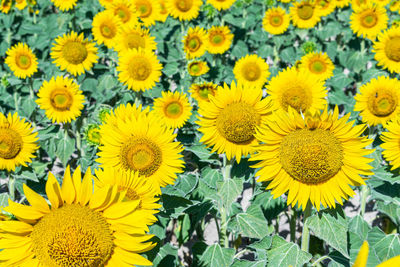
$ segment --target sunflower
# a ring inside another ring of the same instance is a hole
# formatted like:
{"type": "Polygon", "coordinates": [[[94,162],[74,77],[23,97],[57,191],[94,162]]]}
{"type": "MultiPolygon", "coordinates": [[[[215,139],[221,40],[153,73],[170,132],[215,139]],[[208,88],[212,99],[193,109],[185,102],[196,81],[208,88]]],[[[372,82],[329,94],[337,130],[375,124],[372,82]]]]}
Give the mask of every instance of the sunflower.
{"type": "Polygon", "coordinates": [[[125,24],[129,23],[134,24],[138,24],[136,9],[135,5],[130,1],[122,0],[115,0],[106,8],[109,10],[125,24]]]}
{"type": "Polygon", "coordinates": [[[275,109],[281,109],[287,111],[289,106],[290,106],[299,112],[304,112],[308,110],[314,111],[323,109],[327,102],[326,98],[327,94],[327,90],[324,86],[323,81],[308,73],[303,71],[298,71],[294,68],[287,68],[279,73],[277,76],[273,77],[267,86],[267,92],[272,100],[275,109]]]}
{"type": "Polygon", "coordinates": [[[197,100],[199,104],[203,102],[210,102],[209,95],[215,96],[217,89],[217,85],[211,82],[205,82],[201,84],[192,84],[189,90],[189,92],[193,98],[197,100]]]}
{"type": "Polygon", "coordinates": [[[25,119],[20,118],[17,113],[12,114],[8,113],[7,117],[2,113],[0,113],[0,170],[14,171],[18,165],[27,166],[26,162],[30,163],[32,158],[35,158],[34,154],[39,147],[37,143],[38,139],[37,134],[34,130],[29,122],[25,122],[25,119]]]}
{"type": "Polygon", "coordinates": [[[371,51],[375,53],[375,58],[378,62],[377,65],[389,70],[392,73],[400,73],[400,27],[394,27],[389,29],[378,35],[378,41],[374,41],[373,46],[373,50],[371,51]]]}
{"type": "Polygon", "coordinates": [[[12,47],[6,51],[7,58],[6,56],[5,62],[8,66],[13,72],[16,77],[24,79],[33,75],[37,71],[37,67],[38,63],[35,55],[32,51],[26,44],[22,43],[18,43],[12,47]]]}
{"type": "Polygon", "coordinates": [[[154,108],[154,113],[167,128],[172,128],[174,129],[182,127],[190,117],[192,108],[187,98],[186,94],[182,94],[176,91],[174,93],[169,91],[167,92],[162,91],[162,97],[155,99],[153,104],[154,108]]]}
{"type": "Polygon", "coordinates": [[[212,6],[218,10],[223,10],[228,9],[234,4],[236,0],[207,0],[207,3],[211,4],[212,6]]]}
{"type": "Polygon", "coordinates": [[[133,4],[134,3],[136,7],[136,11],[138,14],[138,16],[142,21],[145,27],[148,27],[155,24],[157,17],[160,12],[160,5],[156,2],[158,1],[150,0],[133,0],[133,4]]]}
{"type": "Polygon", "coordinates": [[[208,52],[212,54],[222,54],[230,48],[234,36],[231,32],[228,26],[212,26],[208,31],[207,36],[207,40],[208,52]]]}
{"type": "Polygon", "coordinates": [[[77,0],[51,0],[56,7],[62,11],[67,11],[74,8],[76,5],[77,0]]]}
{"type": "Polygon", "coordinates": [[[87,128],[84,133],[84,137],[85,139],[88,143],[89,144],[93,146],[98,146],[100,143],[101,137],[100,133],[100,129],[98,125],[94,124],[89,124],[87,127],[87,128]]]}
{"type": "Polygon", "coordinates": [[[126,24],[121,27],[120,34],[117,36],[115,49],[120,53],[126,51],[130,49],[140,49],[152,51],[157,49],[157,43],[153,40],[156,38],[151,36],[148,29],[143,29],[139,26],[131,24],[126,24]]]}
{"type": "Polygon", "coordinates": [[[51,56],[55,64],[60,67],[61,70],[65,70],[75,76],[83,73],[87,70],[91,69],[94,63],[96,63],[98,58],[97,53],[97,49],[94,43],[84,38],[83,33],[79,35],[75,32],[72,31],[70,34],[65,34],[56,38],[55,43],[51,50],[51,56]]]}
{"type": "Polygon", "coordinates": [[[392,0],[389,5],[389,10],[393,12],[399,12],[400,10],[400,0],[392,0]]]}
{"type": "Polygon", "coordinates": [[[290,7],[290,16],[294,26],[298,27],[299,28],[311,28],[315,26],[320,20],[321,17],[319,13],[319,9],[311,2],[307,1],[303,1],[299,2],[295,2],[293,6],[290,7]]]}
{"type": "Polygon", "coordinates": [[[391,0],[373,0],[371,1],[377,5],[383,6],[384,7],[388,5],[389,3],[390,5],[391,0]]]}
{"type": "Polygon", "coordinates": [[[12,6],[12,0],[1,0],[0,7],[0,11],[3,13],[7,14],[10,10],[12,6]]]}
{"type": "Polygon", "coordinates": [[[203,102],[200,106],[199,112],[200,116],[196,124],[200,125],[199,131],[204,134],[200,141],[204,143],[209,147],[213,146],[212,151],[217,151],[218,154],[225,153],[228,160],[234,157],[239,164],[241,157],[254,152],[254,145],[259,143],[254,137],[257,127],[267,122],[265,121],[270,109],[271,104],[268,99],[261,100],[262,96],[262,88],[249,88],[245,87],[241,84],[236,85],[233,81],[230,87],[225,83],[223,87],[219,87],[214,97],[209,95],[210,102],[203,102]]]}
{"type": "Polygon", "coordinates": [[[387,28],[388,18],[385,7],[381,6],[378,6],[374,4],[370,3],[371,4],[365,4],[358,7],[353,7],[353,12],[350,18],[350,27],[354,33],[358,36],[362,36],[375,41],[376,37],[382,30],[387,28]]]}
{"type": "Polygon", "coordinates": [[[139,176],[139,172],[128,171],[112,168],[105,168],[104,170],[100,169],[95,170],[94,186],[99,189],[109,186],[117,186],[119,191],[125,191],[125,200],[130,201],[134,201],[138,200],[140,201],[137,207],[136,212],[138,216],[146,220],[146,225],[152,225],[156,220],[154,214],[159,212],[161,205],[156,203],[159,200],[156,196],[160,190],[156,188],[143,177],[139,176]]]}
{"type": "Polygon", "coordinates": [[[270,75],[269,71],[269,67],[265,60],[260,57],[256,55],[247,55],[238,61],[237,61],[233,69],[233,72],[237,81],[247,87],[257,87],[262,88],[266,82],[269,75],[270,75]]]}
{"type": "Polygon", "coordinates": [[[327,54],[319,52],[312,52],[314,53],[309,53],[302,57],[301,62],[299,66],[299,69],[307,72],[319,79],[324,80],[325,80],[333,76],[333,72],[334,66],[333,62],[330,59],[327,54]]]}
{"type": "Polygon", "coordinates": [[[160,6],[160,12],[157,17],[156,20],[161,22],[165,22],[169,14],[166,4],[166,0],[158,0],[158,2],[160,6]]]}
{"type": "Polygon", "coordinates": [[[294,206],[297,202],[304,210],[308,201],[319,210],[321,204],[325,207],[335,207],[335,200],[342,204],[342,198],[346,199],[355,194],[349,185],[356,186],[366,184],[359,175],[373,175],[372,166],[368,165],[373,159],[363,157],[374,151],[370,149],[365,149],[373,140],[359,136],[366,128],[365,124],[353,126],[354,122],[347,123],[350,113],[340,119],[338,117],[339,111],[336,106],[333,113],[327,111],[311,113],[300,114],[291,108],[286,112],[281,110],[273,113],[267,124],[260,127],[255,136],[262,144],[256,148],[257,154],[251,157],[251,161],[259,161],[252,168],[260,168],[255,175],[259,177],[258,181],[271,181],[267,188],[272,190],[275,199],[288,191],[287,204],[294,206]]]}
{"type": "Polygon", "coordinates": [[[322,18],[322,16],[326,16],[330,14],[334,11],[336,7],[336,3],[335,0],[316,0],[315,3],[315,4],[319,11],[319,14],[322,18]]]}
{"type": "Polygon", "coordinates": [[[53,77],[50,81],[44,81],[38,92],[38,98],[35,102],[39,105],[41,109],[45,110],[46,115],[52,122],[61,123],[70,122],[80,116],[84,101],[84,97],[81,90],[79,88],[78,84],[75,83],[73,79],[67,77],[65,78],[59,76],[56,78],[53,77]]]}
{"type": "Polygon", "coordinates": [[[113,0],[99,0],[99,2],[103,7],[108,8],[113,2],[113,0]]]}
{"type": "Polygon", "coordinates": [[[129,120],[137,119],[140,115],[147,116],[149,113],[150,108],[148,105],[146,109],[142,109],[142,105],[136,106],[138,105],[127,103],[126,105],[122,104],[117,107],[112,111],[109,112],[105,115],[103,120],[104,124],[111,125],[118,127],[117,121],[121,120],[125,122],[129,120]]]}
{"type": "Polygon", "coordinates": [[[45,188],[51,207],[45,199],[27,186],[23,185],[24,195],[32,206],[23,205],[9,200],[9,206],[3,209],[14,215],[16,220],[0,222],[0,239],[4,242],[0,243],[2,264],[6,266],[94,266],[114,266],[153,265],[150,261],[138,254],[152,249],[156,244],[147,241],[154,235],[145,234],[146,225],[149,215],[145,218],[139,208],[140,200],[121,201],[127,191],[119,191],[117,186],[106,186],[93,192],[92,179],[89,168],[81,181],[81,172],[79,166],[72,176],[68,166],[64,174],[62,188],[54,176],[49,173],[45,188]]]}
{"type": "Polygon", "coordinates": [[[115,46],[116,42],[116,38],[118,35],[118,31],[121,24],[121,20],[117,17],[113,15],[113,11],[106,10],[101,12],[97,13],[93,19],[92,26],[92,32],[95,39],[99,45],[103,43],[106,47],[111,48],[115,46]]]}
{"type": "Polygon", "coordinates": [[[349,6],[350,2],[352,1],[350,0],[334,0],[335,2],[336,7],[339,8],[345,8],[345,7],[349,6]]]}
{"type": "Polygon", "coordinates": [[[205,53],[207,49],[206,45],[207,37],[206,33],[204,29],[197,26],[194,28],[189,28],[187,34],[182,41],[183,43],[183,47],[184,51],[186,54],[186,58],[189,59],[200,57],[205,53]]]}
{"type": "Polygon", "coordinates": [[[19,10],[23,10],[27,5],[27,4],[26,0],[16,0],[15,3],[15,7],[19,9],[19,10]]]}
{"type": "Polygon", "coordinates": [[[286,10],[280,7],[273,7],[275,8],[271,8],[266,11],[262,22],[264,30],[271,34],[278,35],[284,33],[288,28],[290,24],[290,17],[286,12],[286,10]]]}
{"type": "Polygon", "coordinates": [[[169,12],[172,17],[177,18],[182,21],[183,20],[191,20],[198,17],[199,11],[202,4],[203,4],[202,0],[166,0],[166,5],[169,12]]]}
{"type": "Polygon", "coordinates": [[[147,181],[153,184],[154,188],[163,187],[169,184],[173,184],[176,178],[176,174],[183,172],[183,167],[184,163],[181,158],[182,146],[179,142],[173,142],[176,136],[172,129],[168,129],[160,123],[160,120],[154,116],[139,115],[137,118],[125,118],[125,121],[117,116],[116,126],[111,123],[107,123],[101,126],[100,132],[102,137],[97,161],[101,164],[103,168],[110,167],[126,170],[137,171],[141,176],[145,176],[147,181]]]}
{"type": "Polygon", "coordinates": [[[195,60],[189,63],[187,69],[188,67],[188,71],[191,76],[200,76],[208,72],[209,71],[209,67],[208,67],[207,63],[208,62],[195,60]]]}
{"type": "Polygon", "coordinates": [[[150,89],[154,87],[156,82],[158,82],[161,75],[162,66],[159,62],[156,55],[151,51],[143,50],[139,48],[138,50],[134,49],[129,50],[121,55],[120,53],[120,61],[117,69],[120,73],[119,74],[119,79],[123,84],[127,85],[129,89],[136,91],[144,91],[150,89]]]}

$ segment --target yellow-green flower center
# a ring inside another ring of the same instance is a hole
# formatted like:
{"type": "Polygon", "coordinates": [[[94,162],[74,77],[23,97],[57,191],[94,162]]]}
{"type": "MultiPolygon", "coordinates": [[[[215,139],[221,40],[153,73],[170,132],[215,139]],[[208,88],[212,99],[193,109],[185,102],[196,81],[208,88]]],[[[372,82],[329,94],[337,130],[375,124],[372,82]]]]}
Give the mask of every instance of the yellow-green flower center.
{"type": "Polygon", "coordinates": [[[190,64],[189,68],[190,72],[191,75],[195,75],[199,74],[200,71],[201,73],[202,68],[200,63],[196,62],[191,64],[190,64]]]}
{"type": "Polygon", "coordinates": [[[183,12],[187,12],[192,8],[193,4],[193,0],[175,0],[175,6],[179,11],[183,12]]]}
{"type": "Polygon", "coordinates": [[[224,36],[220,34],[215,34],[212,38],[212,43],[217,45],[222,43],[224,40],[224,36]]]}
{"type": "Polygon", "coordinates": [[[367,10],[361,17],[361,22],[362,26],[366,28],[370,28],[374,27],[377,23],[378,22],[378,18],[374,11],[372,10],[367,10]]]}
{"type": "Polygon", "coordinates": [[[318,74],[325,72],[326,68],[326,66],[324,62],[316,59],[317,60],[312,61],[309,66],[309,70],[313,73],[318,74]]]}
{"type": "Polygon", "coordinates": [[[32,240],[32,249],[42,266],[54,267],[63,266],[84,266],[91,267],[104,266],[112,254],[114,245],[112,231],[109,224],[101,214],[87,207],[76,204],[69,204],[57,209],[52,209],[50,213],[45,215],[40,221],[33,226],[33,230],[30,236],[32,240]]]}
{"type": "Polygon", "coordinates": [[[377,93],[371,95],[368,100],[368,107],[371,113],[378,117],[384,117],[388,116],[394,112],[397,107],[397,104],[398,100],[391,92],[384,90],[380,90],[376,92],[377,93]]]}
{"type": "Polygon", "coordinates": [[[177,118],[181,116],[183,112],[183,108],[182,104],[178,101],[173,101],[164,106],[164,113],[167,117],[172,118],[177,118]]]}
{"type": "Polygon", "coordinates": [[[17,66],[22,69],[28,69],[31,65],[31,60],[30,56],[26,55],[19,55],[18,57],[17,55],[16,62],[17,66]]]}
{"type": "Polygon", "coordinates": [[[253,107],[246,103],[240,102],[232,103],[228,105],[222,110],[217,118],[216,123],[216,127],[221,135],[231,142],[239,144],[250,143],[254,139],[254,135],[256,126],[260,124],[261,118],[259,114],[255,111],[253,107]]]}
{"type": "Polygon", "coordinates": [[[114,14],[118,16],[121,20],[124,24],[125,23],[129,21],[131,16],[129,8],[127,6],[123,5],[124,6],[119,6],[119,7],[115,9],[114,14]]]}
{"type": "Polygon", "coordinates": [[[138,11],[140,14],[140,18],[146,18],[150,16],[152,12],[152,4],[147,1],[140,1],[139,3],[137,2],[136,6],[138,11]]]}
{"type": "Polygon", "coordinates": [[[311,18],[312,17],[314,12],[314,8],[311,4],[307,3],[304,3],[298,7],[297,12],[298,16],[303,20],[307,20],[311,18]]]}
{"type": "Polygon", "coordinates": [[[12,129],[8,128],[0,128],[0,158],[7,159],[12,159],[14,158],[19,154],[22,149],[23,145],[23,141],[19,133],[18,133],[12,129]]]}
{"type": "Polygon", "coordinates": [[[277,27],[281,25],[282,25],[283,21],[283,17],[279,14],[275,14],[270,16],[269,21],[272,26],[277,27]]]}
{"type": "Polygon", "coordinates": [[[197,51],[200,47],[202,43],[199,37],[195,36],[190,37],[192,38],[188,38],[187,42],[187,46],[190,51],[193,52],[197,51]]]}
{"type": "Polygon", "coordinates": [[[309,108],[311,104],[311,98],[303,86],[294,84],[287,84],[288,88],[284,88],[285,90],[282,95],[281,102],[282,108],[283,106],[286,111],[288,108],[288,106],[290,106],[299,112],[301,111],[303,112],[309,108]]]}
{"type": "Polygon", "coordinates": [[[143,57],[139,57],[132,59],[130,63],[129,64],[128,70],[131,77],[135,80],[141,81],[145,81],[150,75],[152,71],[152,67],[150,62],[149,62],[147,58],[143,57]]]}
{"type": "Polygon", "coordinates": [[[131,32],[127,34],[126,33],[125,38],[126,46],[130,48],[131,49],[145,48],[145,38],[138,32],[131,32]]]}
{"type": "Polygon", "coordinates": [[[386,56],[391,60],[396,62],[400,62],[400,38],[399,36],[395,36],[387,40],[387,41],[384,48],[386,56]]]}
{"type": "Polygon", "coordinates": [[[88,54],[86,47],[83,43],[74,41],[67,41],[69,42],[65,43],[62,49],[63,58],[68,62],[75,65],[80,64],[87,58],[88,54]]]}
{"type": "Polygon", "coordinates": [[[62,88],[58,89],[54,89],[51,93],[50,96],[50,102],[54,109],[58,111],[64,111],[69,110],[72,105],[73,101],[73,97],[69,91],[62,88]]]}
{"type": "Polygon", "coordinates": [[[280,148],[280,161],[283,168],[292,178],[306,184],[317,184],[328,180],[337,174],[343,165],[343,151],[341,143],[330,131],[316,128],[318,129],[300,129],[292,132],[283,138],[280,148]]]}
{"type": "Polygon", "coordinates": [[[206,87],[200,87],[198,91],[198,95],[201,96],[199,97],[205,100],[208,100],[208,95],[213,93],[213,92],[210,88],[206,87]]]}
{"type": "Polygon", "coordinates": [[[260,78],[261,74],[261,70],[257,63],[255,62],[249,62],[245,64],[244,64],[241,70],[242,70],[242,74],[244,78],[248,81],[256,81],[260,78]]]}
{"type": "Polygon", "coordinates": [[[117,32],[117,28],[113,24],[109,23],[103,23],[100,27],[100,31],[103,37],[108,38],[106,39],[111,39],[115,36],[117,32]]]}
{"type": "Polygon", "coordinates": [[[101,136],[100,132],[98,128],[93,128],[88,131],[87,136],[88,141],[92,143],[93,144],[100,144],[101,136]]]}

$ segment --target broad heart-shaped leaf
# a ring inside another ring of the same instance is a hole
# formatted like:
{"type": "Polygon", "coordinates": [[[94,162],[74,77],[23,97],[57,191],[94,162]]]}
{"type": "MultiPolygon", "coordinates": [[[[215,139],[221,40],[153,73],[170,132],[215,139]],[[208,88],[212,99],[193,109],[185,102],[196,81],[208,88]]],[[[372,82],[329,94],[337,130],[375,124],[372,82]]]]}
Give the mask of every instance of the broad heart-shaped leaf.
{"type": "Polygon", "coordinates": [[[271,248],[267,253],[269,264],[269,266],[288,266],[292,265],[294,267],[302,266],[306,263],[309,262],[312,257],[312,255],[300,249],[296,243],[290,242],[285,241],[282,237],[274,235],[271,248]]]}
{"type": "MultiPolygon", "coordinates": [[[[378,227],[374,227],[367,235],[367,239],[370,246],[370,250],[369,254],[374,255],[378,258],[380,262],[385,261],[395,256],[400,255],[400,239],[398,234],[394,234],[386,235],[378,227]]],[[[368,264],[370,259],[370,255],[368,258],[368,264]]]]}
{"type": "Polygon", "coordinates": [[[252,238],[257,238],[261,239],[267,235],[268,235],[268,223],[260,207],[258,207],[259,211],[260,212],[257,212],[253,211],[252,214],[246,213],[241,213],[236,216],[237,223],[241,234],[244,236],[252,238]]]}
{"type": "Polygon", "coordinates": [[[180,174],[177,179],[174,185],[169,185],[163,188],[162,189],[163,194],[166,194],[179,196],[183,197],[187,195],[192,192],[197,185],[198,181],[198,177],[194,175],[188,174],[180,174]]]}
{"type": "Polygon", "coordinates": [[[70,138],[66,133],[62,139],[57,141],[58,142],[57,144],[56,155],[61,161],[64,166],[66,166],[69,159],[75,150],[75,139],[70,138]]]}
{"type": "Polygon", "coordinates": [[[386,203],[382,201],[377,201],[376,204],[377,209],[388,216],[395,224],[399,225],[400,223],[400,207],[397,205],[393,203],[386,203]]]}
{"type": "Polygon", "coordinates": [[[221,182],[223,179],[221,172],[219,169],[213,169],[207,166],[208,167],[204,167],[201,171],[201,177],[202,181],[212,188],[217,189],[217,182],[221,182]]]}
{"type": "Polygon", "coordinates": [[[200,259],[203,264],[202,266],[213,267],[226,267],[230,266],[233,261],[234,255],[235,253],[235,249],[229,248],[222,248],[219,244],[216,244],[209,246],[203,254],[200,259]]]}
{"type": "Polygon", "coordinates": [[[224,207],[229,208],[231,205],[241,193],[243,189],[243,184],[241,180],[236,178],[232,179],[229,179],[224,181],[217,184],[218,188],[218,194],[221,198],[222,204],[224,207]]]}
{"type": "Polygon", "coordinates": [[[237,260],[233,263],[232,267],[263,267],[267,266],[267,260],[248,261],[246,260],[237,260]]]}
{"type": "Polygon", "coordinates": [[[359,215],[357,215],[350,220],[348,226],[349,233],[350,251],[350,262],[353,264],[355,261],[362,244],[367,238],[368,233],[370,230],[370,228],[367,222],[359,215]]]}
{"type": "Polygon", "coordinates": [[[306,224],[314,234],[316,236],[321,239],[344,255],[344,256],[349,257],[347,249],[347,223],[343,215],[343,211],[339,210],[339,212],[336,210],[325,210],[317,214],[312,216],[307,219],[306,224]]]}

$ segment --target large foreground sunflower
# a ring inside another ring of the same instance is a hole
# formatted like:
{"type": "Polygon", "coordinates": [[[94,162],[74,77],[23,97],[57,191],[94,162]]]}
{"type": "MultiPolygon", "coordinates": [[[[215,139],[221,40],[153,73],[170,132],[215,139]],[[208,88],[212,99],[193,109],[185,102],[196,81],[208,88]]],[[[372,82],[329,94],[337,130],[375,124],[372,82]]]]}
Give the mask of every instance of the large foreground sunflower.
{"type": "Polygon", "coordinates": [[[385,7],[373,4],[372,2],[368,4],[364,4],[358,7],[353,7],[353,12],[350,18],[350,27],[354,33],[358,36],[363,36],[364,38],[368,38],[375,41],[377,35],[383,30],[387,28],[388,17],[386,11],[385,7]]]}
{"type": "Polygon", "coordinates": [[[70,78],[64,78],[58,75],[57,79],[53,77],[50,81],[44,81],[38,93],[38,98],[36,102],[45,112],[46,116],[54,123],[63,123],[70,122],[80,116],[84,101],[84,97],[81,90],[79,90],[79,86],[70,78]]]}
{"type": "Polygon", "coordinates": [[[38,63],[35,55],[32,51],[25,43],[19,43],[8,49],[6,53],[7,57],[6,56],[5,62],[13,72],[16,77],[24,79],[33,75],[37,71],[37,67],[38,63]]]}
{"type": "Polygon", "coordinates": [[[206,41],[206,33],[204,29],[197,26],[197,27],[193,28],[189,28],[187,34],[182,41],[183,43],[183,47],[184,51],[186,54],[186,58],[189,59],[196,58],[201,56],[205,53],[207,48],[206,41]]]}
{"type": "Polygon", "coordinates": [[[51,208],[45,199],[25,185],[23,186],[24,194],[31,206],[23,205],[9,200],[9,206],[3,209],[13,215],[18,219],[0,222],[0,243],[2,265],[9,266],[36,266],[40,267],[57,266],[86,266],[90,267],[103,266],[153,265],[152,263],[138,254],[152,249],[156,245],[147,241],[153,236],[145,234],[146,220],[138,208],[141,200],[121,201],[122,197],[126,195],[126,191],[119,191],[117,186],[105,186],[93,193],[92,177],[89,168],[82,181],[80,167],[71,175],[69,167],[66,168],[61,188],[54,176],[50,173],[47,180],[45,189],[51,208]]]}
{"type": "Polygon", "coordinates": [[[56,7],[62,11],[67,11],[74,8],[76,5],[77,0],[51,0],[56,7]]]}
{"type": "Polygon", "coordinates": [[[241,84],[236,85],[233,81],[230,87],[225,83],[223,87],[219,87],[214,97],[209,95],[210,102],[203,102],[200,106],[199,113],[200,117],[196,124],[200,125],[199,131],[204,134],[200,141],[204,143],[209,147],[213,146],[212,151],[216,151],[220,154],[225,153],[228,160],[236,156],[236,162],[240,162],[242,156],[246,156],[254,151],[254,145],[259,144],[254,136],[257,127],[266,122],[267,114],[271,111],[270,106],[270,102],[266,99],[261,100],[262,96],[262,88],[249,88],[245,87],[241,84]]]}
{"type": "Polygon", "coordinates": [[[197,17],[199,13],[200,8],[204,1],[200,0],[166,0],[166,7],[168,10],[171,16],[175,18],[179,18],[179,20],[191,20],[197,17]]]}
{"type": "Polygon", "coordinates": [[[378,35],[378,41],[373,43],[373,52],[375,52],[375,58],[378,62],[377,65],[389,70],[392,73],[400,73],[400,27],[394,27],[378,35]]]}
{"type": "Polygon", "coordinates": [[[228,26],[213,26],[208,30],[207,37],[208,52],[212,54],[222,54],[227,51],[230,47],[234,36],[231,32],[228,26]]]}
{"type": "Polygon", "coordinates": [[[334,63],[333,65],[333,63],[326,53],[316,52],[312,52],[314,53],[309,53],[302,57],[299,69],[307,72],[319,79],[324,80],[325,80],[333,76],[334,63]]]}
{"type": "Polygon", "coordinates": [[[257,55],[247,55],[236,62],[234,67],[233,72],[237,81],[247,87],[257,87],[262,88],[266,82],[269,75],[269,67],[265,60],[257,55]]]}
{"type": "Polygon", "coordinates": [[[93,19],[92,26],[92,32],[95,39],[99,45],[103,43],[106,47],[110,48],[114,47],[116,42],[116,38],[118,35],[119,28],[121,24],[121,20],[117,17],[113,15],[113,12],[109,10],[106,10],[101,12],[97,13],[93,19]]]}
{"type": "Polygon", "coordinates": [[[282,7],[275,7],[269,9],[265,12],[262,24],[263,24],[263,29],[269,33],[271,34],[278,35],[284,33],[288,28],[290,24],[290,17],[282,7]]]}
{"type": "Polygon", "coordinates": [[[320,17],[319,11],[313,3],[309,1],[303,1],[299,2],[295,2],[290,8],[290,14],[293,25],[299,28],[311,28],[315,26],[320,20],[321,16],[320,17]]]}
{"type": "Polygon", "coordinates": [[[229,8],[233,5],[236,0],[207,0],[207,4],[208,3],[215,7],[218,10],[224,10],[229,8]]]}
{"type": "Polygon", "coordinates": [[[55,64],[62,70],[66,70],[74,76],[79,75],[92,68],[93,64],[97,62],[97,49],[94,43],[84,38],[83,33],[79,35],[75,32],[72,31],[71,33],[60,36],[55,39],[55,43],[51,50],[51,56],[55,64]]]}
{"type": "Polygon", "coordinates": [[[251,157],[251,161],[260,161],[252,167],[260,168],[255,175],[259,177],[258,181],[270,181],[267,188],[272,190],[275,199],[288,191],[287,203],[293,206],[297,203],[304,210],[309,200],[319,211],[321,203],[324,207],[335,207],[335,200],[343,205],[342,198],[346,199],[355,194],[350,186],[366,184],[360,175],[372,175],[372,166],[368,165],[373,159],[363,157],[373,152],[373,150],[363,148],[373,141],[359,135],[366,129],[366,125],[359,125],[353,126],[354,122],[347,123],[350,113],[340,119],[338,117],[339,111],[336,106],[333,112],[326,111],[313,113],[308,112],[303,115],[290,108],[288,112],[280,111],[273,113],[267,124],[262,126],[256,134],[256,138],[263,143],[256,148],[257,154],[251,157]]]}
{"type": "Polygon", "coordinates": [[[38,139],[36,131],[34,134],[31,124],[18,116],[17,113],[12,114],[8,113],[7,117],[2,113],[0,113],[0,170],[14,171],[18,165],[27,166],[26,162],[30,163],[32,158],[35,158],[34,154],[39,147],[37,143],[38,139]]]}

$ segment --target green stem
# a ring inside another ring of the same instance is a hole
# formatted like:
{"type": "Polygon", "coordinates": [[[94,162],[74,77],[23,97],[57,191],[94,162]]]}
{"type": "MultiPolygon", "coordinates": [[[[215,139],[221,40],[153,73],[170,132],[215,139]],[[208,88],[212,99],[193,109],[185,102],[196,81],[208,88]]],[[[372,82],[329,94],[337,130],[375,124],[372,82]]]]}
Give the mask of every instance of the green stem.
{"type": "Polygon", "coordinates": [[[290,207],[290,211],[289,216],[290,216],[289,220],[290,232],[290,240],[291,242],[295,242],[296,236],[296,223],[297,213],[295,209],[290,207]]]}
{"type": "Polygon", "coordinates": [[[14,96],[13,94],[15,105],[15,109],[18,113],[19,105],[18,101],[19,95],[19,93],[18,92],[14,92],[14,96]]]}
{"type": "Polygon", "coordinates": [[[139,91],[135,93],[135,98],[134,102],[136,106],[138,106],[142,104],[142,91],[139,91]]]}
{"type": "Polygon", "coordinates": [[[360,44],[360,50],[363,55],[366,51],[365,46],[365,39],[362,39],[361,43],[360,44]]]}
{"type": "Polygon", "coordinates": [[[14,201],[15,201],[15,180],[13,176],[9,174],[8,176],[8,180],[9,194],[11,200],[14,201]]]}
{"type": "Polygon", "coordinates": [[[79,131],[77,130],[75,134],[76,138],[76,143],[78,152],[81,157],[84,157],[85,155],[85,153],[83,149],[82,148],[81,135],[79,131]]]}
{"type": "MultiPolygon", "coordinates": [[[[224,207],[222,204],[221,209],[221,223],[220,240],[220,244],[227,248],[229,247],[229,242],[227,228],[228,220],[228,216],[227,212],[229,207],[224,207]]],[[[226,155],[224,155],[224,159],[223,161],[224,165],[223,178],[226,182],[229,178],[230,180],[232,166],[233,164],[233,159],[229,160],[227,160],[226,155]]]]}
{"type": "Polygon", "coordinates": [[[312,210],[312,206],[310,202],[308,202],[304,212],[303,221],[303,228],[302,235],[301,248],[303,251],[308,252],[309,248],[309,240],[310,238],[309,229],[306,223],[307,218],[311,216],[312,210]]]}
{"type": "Polygon", "coordinates": [[[367,185],[362,185],[361,194],[361,203],[360,214],[363,218],[364,217],[366,206],[366,201],[369,194],[369,189],[367,185]]]}

